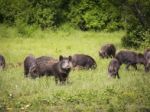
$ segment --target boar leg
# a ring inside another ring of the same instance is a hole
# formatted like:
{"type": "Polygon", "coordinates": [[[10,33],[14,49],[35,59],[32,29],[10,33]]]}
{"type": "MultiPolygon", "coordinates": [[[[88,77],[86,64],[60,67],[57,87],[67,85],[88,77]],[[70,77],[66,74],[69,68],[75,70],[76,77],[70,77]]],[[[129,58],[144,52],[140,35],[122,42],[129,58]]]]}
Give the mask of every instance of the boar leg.
{"type": "Polygon", "coordinates": [[[136,64],[132,64],[132,65],[135,69],[136,71],[137,69],[137,65],[136,64]]]}
{"type": "Polygon", "coordinates": [[[63,75],[59,75],[58,79],[59,79],[60,84],[64,84],[66,80],[66,79],[61,76],[63,75]]]}
{"type": "Polygon", "coordinates": [[[56,86],[58,83],[58,78],[59,77],[55,76],[55,80],[56,86]]]}
{"type": "Polygon", "coordinates": [[[146,65],[145,68],[145,72],[149,72],[150,70],[150,66],[146,65]]]}
{"type": "Polygon", "coordinates": [[[145,72],[148,72],[148,68],[146,66],[145,68],[145,72]]]}
{"type": "Polygon", "coordinates": [[[27,77],[29,72],[27,71],[29,70],[25,70],[24,73],[25,77],[27,77]]]}
{"type": "Polygon", "coordinates": [[[129,62],[126,66],[126,70],[129,70],[130,63],[129,62]]]}
{"type": "Polygon", "coordinates": [[[117,78],[120,79],[119,73],[117,71],[117,78]]]}
{"type": "Polygon", "coordinates": [[[112,58],[115,57],[115,53],[113,53],[112,56],[112,58]]]}

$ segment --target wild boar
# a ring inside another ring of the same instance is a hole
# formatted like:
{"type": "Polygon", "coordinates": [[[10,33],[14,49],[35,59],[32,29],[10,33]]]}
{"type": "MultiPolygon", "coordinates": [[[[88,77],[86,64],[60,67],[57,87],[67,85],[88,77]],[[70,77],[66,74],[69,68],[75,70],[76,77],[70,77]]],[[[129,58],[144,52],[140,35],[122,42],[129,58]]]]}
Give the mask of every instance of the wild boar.
{"type": "Polygon", "coordinates": [[[99,56],[103,58],[108,58],[111,57],[109,58],[115,57],[116,49],[114,45],[112,44],[107,44],[103,46],[102,46],[99,52],[99,56]]]}
{"type": "Polygon", "coordinates": [[[0,70],[4,70],[6,64],[4,56],[0,55],[0,70]]]}
{"type": "Polygon", "coordinates": [[[86,69],[94,69],[98,66],[97,65],[95,61],[91,56],[83,54],[76,54],[72,56],[72,60],[73,68],[76,68],[83,69],[81,68],[86,69]]]}
{"type": "Polygon", "coordinates": [[[143,54],[134,52],[135,51],[131,51],[125,50],[126,51],[121,51],[116,54],[116,56],[115,56],[118,61],[119,61],[120,65],[122,64],[126,64],[126,69],[130,69],[129,68],[130,65],[134,67],[136,70],[137,68],[137,64],[141,64],[144,65],[145,68],[146,62],[146,61],[143,54]]]}
{"type": "Polygon", "coordinates": [[[108,73],[111,77],[116,78],[117,75],[118,80],[120,78],[119,75],[118,70],[119,72],[120,66],[120,64],[118,60],[114,58],[110,61],[108,68],[108,73]]]}
{"type": "Polygon", "coordinates": [[[31,76],[32,78],[36,77],[36,74],[34,70],[36,67],[36,60],[34,56],[30,55],[26,57],[24,61],[24,73],[25,77],[31,76]],[[34,71],[34,72],[33,73],[33,71],[34,71]]]}
{"type": "Polygon", "coordinates": [[[37,62],[37,66],[36,70],[39,77],[47,75],[45,76],[54,76],[55,78],[56,85],[57,83],[58,85],[58,81],[63,84],[64,83],[66,82],[66,78],[67,79],[72,67],[72,58],[71,56],[67,57],[60,56],[58,61],[54,60],[50,60],[46,62],[38,63],[37,62]]]}

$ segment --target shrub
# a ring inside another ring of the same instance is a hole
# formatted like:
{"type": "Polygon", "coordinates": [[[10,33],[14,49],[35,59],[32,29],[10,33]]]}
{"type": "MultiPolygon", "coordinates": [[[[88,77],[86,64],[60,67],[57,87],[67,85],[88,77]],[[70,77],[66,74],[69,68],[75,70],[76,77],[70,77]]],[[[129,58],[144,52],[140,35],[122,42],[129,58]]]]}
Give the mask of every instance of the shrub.
{"type": "Polygon", "coordinates": [[[0,3],[0,22],[2,23],[4,22],[13,25],[17,20],[25,22],[25,24],[29,25],[36,24],[42,28],[43,29],[47,28],[48,27],[57,27],[57,28],[61,25],[67,23],[71,23],[74,27],[79,28],[82,30],[94,30],[99,31],[105,29],[109,31],[117,30],[121,28],[122,26],[122,22],[121,18],[120,13],[114,6],[107,1],[103,0],[99,1],[95,0],[94,1],[88,0],[80,1],[82,0],[75,0],[77,1],[71,0],[54,0],[50,1],[44,0],[19,0],[21,1],[15,0],[1,0],[0,3]]]}
{"type": "Polygon", "coordinates": [[[121,16],[118,10],[111,4],[107,1],[103,0],[99,1],[96,0],[92,1],[88,0],[82,1],[78,0],[78,1],[71,2],[70,5],[74,7],[69,7],[71,8],[68,17],[70,20],[73,25],[74,23],[74,26],[78,27],[82,30],[87,30],[89,29],[98,31],[102,30],[107,29],[107,31],[110,31],[117,30],[124,27],[123,26],[121,16]]]}
{"type": "Polygon", "coordinates": [[[31,37],[31,34],[37,29],[36,25],[28,25],[23,21],[19,19],[17,20],[16,20],[15,24],[18,32],[21,36],[30,37],[31,37]]]}

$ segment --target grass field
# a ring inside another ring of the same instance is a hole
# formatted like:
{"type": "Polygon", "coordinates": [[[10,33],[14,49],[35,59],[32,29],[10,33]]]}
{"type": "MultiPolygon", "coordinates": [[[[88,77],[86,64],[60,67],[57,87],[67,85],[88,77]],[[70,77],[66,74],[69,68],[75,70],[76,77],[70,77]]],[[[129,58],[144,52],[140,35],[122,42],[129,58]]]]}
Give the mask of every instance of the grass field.
{"type": "Polygon", "coordinates": [[[77,53],[82,53],[90,55],[96,60],[98,66],[96,70],[91,70],[87,71],[83,70],[77,71],[72,71],[69,76],[70,83],[66,85],[55,85],[54,77],[43,77],[35,80],[31,79],[24,78],[23,71],[23,66],[14,68],[8,66],[6,70],[0,72],[0,112],[66,112],[150,112],[150,74],[144,72],[143,66],[138,66],[139,69],[136,71],[132,68],[128,71],[125,70],[125,66],[122,66],[119,72],[121,79],[112,79],[108,78],[107,69],[108,64],[111,59],[103,59],[99,58],[98,53],[100,46],[106,43],[114,43],[118,49],[124,49],[121,45],[121,37],[125,34],[123,31],[111,33],[99,32],[83,32],[75,30],[70,30],[52,31],[48,30],[44,31],[37,30],[31,35],[29,37],[20,35],[16,32],[15,28],[0,27],[0,54],[4,55],[7,63],[14,63],[23,62],[24,58],[29,54],[35,55],[36,57],[44,55],[51,56],[58,58],[60,54],[66,56],[71,55],[77,53]]]}

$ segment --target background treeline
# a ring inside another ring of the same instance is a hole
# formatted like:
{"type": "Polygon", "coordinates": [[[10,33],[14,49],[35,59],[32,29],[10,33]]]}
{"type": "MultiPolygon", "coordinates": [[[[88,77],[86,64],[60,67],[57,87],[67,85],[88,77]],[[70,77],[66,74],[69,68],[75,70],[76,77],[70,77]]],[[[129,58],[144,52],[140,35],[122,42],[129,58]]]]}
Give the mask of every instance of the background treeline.
{"type": "Polygon", "coordinates": [[[116,31],[121,29],[125,29],[127,31],[126,35],[122,39],[122,43],[124,46],[135,47],[145,46],[149,46],[150,42],[150,0],[0,0],[0,23],[4,23],[13,26],[15,25],[20,33],[24,34],[27,32],[32,32],[32,28],[26,28],[26,26],[34,26],[34,25],[38,26],[42,29],[50,28],[55,29],[65,24],[68,24],[75,28],[77,28],[83,31],[93,30],[96,31],[103,31],[101,30],[110,31],[116,31]]]}

